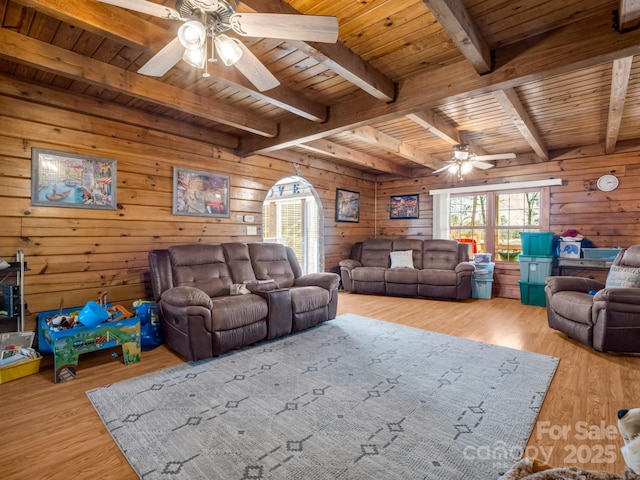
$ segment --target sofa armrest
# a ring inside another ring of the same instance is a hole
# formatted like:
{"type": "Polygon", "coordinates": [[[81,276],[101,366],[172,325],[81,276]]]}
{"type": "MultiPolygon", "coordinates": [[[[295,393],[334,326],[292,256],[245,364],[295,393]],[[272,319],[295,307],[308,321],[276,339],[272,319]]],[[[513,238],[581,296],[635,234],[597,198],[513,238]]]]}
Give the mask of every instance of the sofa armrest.
{"type": "Polygon", "coordinates": [[[278,288],[268,291],[261,291],[256,293],[266,300],[268,308],[267,327],[267,339],[273,339],[290,334],[292,329],[292,321],[293,315],[292,311],[291,292],[289,288],[278,288]]]}
{"type": "Polygon", "coordinates": [[[583,277],[561,276],[550,276],[552,277],[547,277],[545,283],[551,294],[561,291],[573,291],[587,293],[592,290],[600,290],[604,288],[604,284],[595,280],[583,277]]]}
{"type": "Polygon", "coordinates": [[[326,272],[316,273],[307,274],[297,278],[294,282],[294,286],[318,286],[330,291],[338,289],[340,278],[338,274],[326,272]]]}
{"type": "MultiPolygon", "coordinates": [[[[612,304],[625,304],[631,306],[636,306],[633,311],[640,311],[640,288],[633,288],[605,288],[597,292],[594,298],[594,304],[597,302],[603,302],[609,305],[612,304]]],[[[603,308],[607,308],[606,304],[603,308]]]]}
{"type": "Polygon", "coordinates": [[[198,288],[186,286],[181,286],[169,289],[162,293],[161,301],[176,307],[184,307],[199,306],[210,309],[213,307],[213,303],[210,297],[204,292],[198,288]]]}
{"type": "Polygon", "coordinates": [[[356,260],[350,259],[344,259],[346,260],[342,260],[339,262],[339,266],[342,267],[349,269],[357,268],[362,266],[362,263],[356,260]]]}
{"type": "Polygon", "coordinates": [[[279,288],[277,283],[273,280],[258,280],[254,281],[250,281],[245,284],[249,292],[253,293],[258,294],[275,290],[279,288]]]}
{"type": "Polygon", "coordinates": [[[463,262],[458,264],[455,268],[455,272],[457,273],[466,272],[473,273],[475,270],[475,266],[468,262],[463,262]]]}

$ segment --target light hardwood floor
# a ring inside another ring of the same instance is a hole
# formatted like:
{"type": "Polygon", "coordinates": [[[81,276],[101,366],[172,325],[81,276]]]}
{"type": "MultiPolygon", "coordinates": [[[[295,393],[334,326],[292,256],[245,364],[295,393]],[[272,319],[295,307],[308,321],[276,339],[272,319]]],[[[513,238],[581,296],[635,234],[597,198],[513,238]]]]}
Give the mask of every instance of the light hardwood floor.
{"type": "MultiPolygon", "coordinates": [[[[556,356],[561,359],[528,445],[526,453],[554,466],[570,465],[622,474],[625,465],[619,450],[623,442],[617,431],[616,410],[640,406],[640,356],[600,354],[549,329],[546,322],[546,311],[543,307],[525,306],[516,300],[500,298],[455,302],[359,295],[341,292],[338,313],[351,313],[518,349],[556,356]]],[[[181,363],[183,359],[163,346],[144,353],[142,362],[126,366],[109,352],[97,352],[81,356],[76,381],[54,385],[52,364],[44,365],[39,373],[0,385],[0,472],[5,479],[133,479],[137,477],[109,435],[85,394],[90,389],[181,363]]]]}

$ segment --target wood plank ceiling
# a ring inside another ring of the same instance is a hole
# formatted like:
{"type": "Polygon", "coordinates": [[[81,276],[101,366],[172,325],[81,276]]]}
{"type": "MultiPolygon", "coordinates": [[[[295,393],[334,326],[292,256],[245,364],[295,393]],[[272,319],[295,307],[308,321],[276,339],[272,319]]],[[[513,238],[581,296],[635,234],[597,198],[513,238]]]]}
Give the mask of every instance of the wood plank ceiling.
{"type": "MultiPolygon", "coordinates": [[[[14,77],[32,82],[44,100],[72,110],[82,104],[64,93],[140,110],[163,118],[162,128],[183,130],[248,156],[257,153],[296,162],[303,158],[320,158],[361,168],[364,172],[397,176],[428,175],[450,158],[452,144],[469,143],[476,154],[517,153],[511,164],[547,161],[568,148],[597,144],[610,154],[623,142],[640,141],[639,22],[631,2],[623,0],[329,0],[241,0],[238,12],[262,12],[336,16],[340,27],[338,44],[331,44],[244,37],[238,37],[282,83],[277,87],[261,93],[234,67],[210,65],[211,78],[181,61],[161,78],[146,77],[135,72],[174,37],[181,22],[162,19],[89,0],[0,0],[0,92],[11,95],[24,95],[24,88],[11,85],[14,77]]],[[[174,8],[175,0],[152,0],[174,8]]]]}

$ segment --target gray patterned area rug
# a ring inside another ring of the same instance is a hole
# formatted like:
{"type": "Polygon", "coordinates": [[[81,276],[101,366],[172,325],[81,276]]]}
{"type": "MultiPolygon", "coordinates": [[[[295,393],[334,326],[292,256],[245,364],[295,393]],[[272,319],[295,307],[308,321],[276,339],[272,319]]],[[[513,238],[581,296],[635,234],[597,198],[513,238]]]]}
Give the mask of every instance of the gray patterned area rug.
{"type": "Polygon", "coordinates": [[[333,479],[355,480],[460,479],[495,479],[521,457],[559,359],[352,315],[346,314],[310,330],[234,352],[210,360],[184,364],[86,392],[108,430],[138,475],[143,479],[306,480],[333,479]]]}

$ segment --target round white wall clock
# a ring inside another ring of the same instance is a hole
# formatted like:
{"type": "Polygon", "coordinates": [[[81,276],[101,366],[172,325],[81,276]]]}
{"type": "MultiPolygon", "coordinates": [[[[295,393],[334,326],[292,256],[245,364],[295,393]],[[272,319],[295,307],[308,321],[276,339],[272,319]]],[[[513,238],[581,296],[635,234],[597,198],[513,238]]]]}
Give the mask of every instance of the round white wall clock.
{"type": "Polygon", "coordinates": [[[617,177],[611,174],[607,174],[600,177],[597,181],[597,188],[602,191],[612,191],[618,187],[619,181],[617,177]]]}

